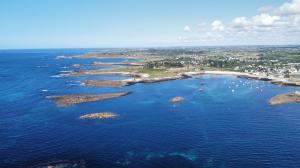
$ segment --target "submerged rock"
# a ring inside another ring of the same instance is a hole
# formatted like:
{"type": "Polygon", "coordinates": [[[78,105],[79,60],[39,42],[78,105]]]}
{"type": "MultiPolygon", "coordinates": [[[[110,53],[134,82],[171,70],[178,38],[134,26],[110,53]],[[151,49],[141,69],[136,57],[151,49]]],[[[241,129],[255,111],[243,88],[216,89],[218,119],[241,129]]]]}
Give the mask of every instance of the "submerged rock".
{"type": "Polygon", "coordinates": [[[114,118],[118,117],[118,115],[114,113],[108,112],[105,112],[101,113],[93,113],[80,116],[80,119],[90,120],[97,119],[107,119],[114,118]]]}
{"type": "Polygon", "coordinates": [[[175,97],[171,99],[170,98],[170,102],[175,103],[179,103],[185,100],[183,97],[181,97],[177,96],[179,97],[175,97]]]}
{"type": "Polygon", "coordinates": [[[33,166],[29,167],[32,168],[86,168],[86,164],[85,161],[81,160],[83,161],[73,161],[63,160],[59,160],[61,161],[57,161],[46,163],[40,164],[33,166]]]}
{"type": "Polygon", "coordinates": [[[79,64],[73,64],[72,67],[76,68],[80,68],[82,66],[79,64]]]}
{"type": "Polygon", "coordinates": [[[47,96],[48,99],[51,99],[55,101],[57,105],[63,107],[67,107],[76,104],[99,101],[116,98],[118,97],[125,96],[129,94],[131,94],[131,92],[120,92],[116,93],[100,94],[93,95],[89,94],[76,94],[72,95],[54,96],[47,96]]]}
{"type": "Polygon", "coordinates": [[[300,94],[297,94],[297,92],[293,93],[289,93],[280,95],[274,97],[269,100],[269,104],[272,105],[288,104],[289,103],[300,103],[300,94]]]}

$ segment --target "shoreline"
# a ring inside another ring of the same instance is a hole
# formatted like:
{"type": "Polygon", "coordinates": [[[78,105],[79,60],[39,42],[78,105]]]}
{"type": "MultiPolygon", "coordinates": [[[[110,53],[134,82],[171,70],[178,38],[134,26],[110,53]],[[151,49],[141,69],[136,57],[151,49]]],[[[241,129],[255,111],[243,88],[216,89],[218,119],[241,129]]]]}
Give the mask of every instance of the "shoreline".
{"type": "MultiPolygon", "coordinates": [[[[175,76],[171,76],[159,77],[151,78],[149,74],[144,74],[125,72],[119,72],[116,74],[122,74],[122,75],[126,74],[128,76],[135,77],[139,77],[137,78],[132,78],[120,80],[89,80],[83,81],[83,86],[96,87],[106,87],[110,85],[107,83],[112,83],[110,84],[116,83],[120,85],[119,87],[121,87],[133,85],[139,83],[155,83],[174,80],[179,80],[183,79],[192,78],[193,76],[210,75],[230,75],[235,76],[239,78],[253,79],[255,80],[268,81],[273,84],[279,85],[296,86],[300,86],[300,82],[296,82],[288,81],[284,79],[257,75],[253,74],[245,73],[241,72],[225,71],[190,71],[192,72],[188,72],[180,73],[175,76]]],[[[98,75],[109,74],[111,73],[109,72],[105,72],[107,73],[98,73],[98,75]]]]}
{"type": "MultiPolygon", "coordinates": [[[[108,67],[113,68],[117,68],[113,66],[120,66],[131,67],[126,69],[119,68],[119,69],[105,71],[99,70],[79,70],[66,74],[61,74],[64,76],[78,77],[79,76],[121,76],[130,77],[130,79],[120,80],[116,82],[114,87],[120,87],[127,84],[130,85],[138,83],[152,83],[173,80],[189,78],[193,76],[200,75],[230,75],[235,76],[239,78],[244,78],[264,81],[268,81],[273,84],[279,85],[296,86],[300,86],[300,80],[298,79],[279,77],[271,75],[270,76],[265,74],[260,71],[256,71],[252,73],[234,71],[230,69],[228,70],[216,68],[217,69],[205,70],[207,68],[205,66],[203,70],[196,69],[200,67],[191,67],[194,69],[190,69],[190,66],[185,66],[178,68],[165,68],[169,66],[156,65],[157,68],[150,68],[146,66],[148,61],[145,60],[165,60],[167,63],[169,60],[162,57],[158,57],[158,55],[153,55],[153,57],[147,57],[147,54],[138,52],[137,53],[133,53],[126,51],[100,51],[88,52],[80,55],[66,56],[57,56],[56,59],[100,59],[107,58],[114,59],[112,58],[131,59],[141,59],[144,61],[132,62],[103,62],[95,61],[92,66],[96,68],[106,68],[108,67]]],[[[95,85],[108,85],[104,81],[100,82],[96,80],[90,80],[88,85],[92,86],[95,85]]],[[[109,80],[105,81],[109,83],[109,80]]],[[[283,75],[282,73],[279,74],[283,75]]]]}
{"type": "Polygon", "coordinates": [[[300,81],[287,81],[286,79],[282,78],[272,77],[259,75],[247,73],[242,72],[224,71],[204,71],[203,74],[206,75],[231,75],[236,76],[240,78],[252,79],[256,80],[267,81],[271,82],[273,84],[279,85],[296,86],[300,86],[300,81]]]}

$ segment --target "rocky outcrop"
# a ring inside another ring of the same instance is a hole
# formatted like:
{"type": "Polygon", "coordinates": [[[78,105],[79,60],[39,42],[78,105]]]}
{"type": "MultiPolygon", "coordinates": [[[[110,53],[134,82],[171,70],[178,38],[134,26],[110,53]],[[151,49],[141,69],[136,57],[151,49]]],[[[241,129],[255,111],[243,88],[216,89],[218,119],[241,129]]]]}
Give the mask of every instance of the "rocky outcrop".
{"type": "Polygon", "coordinates": [[[120,63],[116,62],[111,62],[107,63],[103,62],[94,62],[94,64],[93,62],[94,66],[98,67],[99,66],[110,66],[108,65],[113,66],[143,66],[146,64],[142,62],[118,62],[120,63]]]}
{"type": "Polygon", "coordinates": [[[80,119],[88,120],[103,119],[109,119],[118,117],[118,115],[114,113],[108,112],[103,112],[101,113],[93,113],[80,116],[80,119]]]}
{"type": "Polygon", "coordinates": [[[137,83],[155,83],[160,82],[173,80],[182,79],[188,78],[188,76],[181,75],[179,76],[168,77],[150,78],[134,78],[122,80],[87,80],[83,81],[82,85],[84,86],[93,87],[106,87],[119,88],[121,87],[133,85],[137,83]]]}
{"type": "Polygon", "coordinates": [[[83,81],[82,85],[84,86],[93,87],[107,87],[118,88],[131,85],[132,83],[121,80],[87,80],[83,81]]]}
{"type": "Polygon", "coordinates": [[[114,72],[108,71],[110,72],[98,70],[84,70],[80,71],[76,71],[71,73],[67,75],[64,76],[72,76],[76,77],[81,76],[124,76],[133,77],[142,78],[149,77],[149,75],[147,74],[139,73],[123,72],[114,72]]]}
{"type": "Polygon", "coordinates": [[[296,92],[294,93],[290,93],[279,95],[276,96],[270,99],[269,102],[270,105],[278,105],[292,103],[300,103],[300,94],[297,94],[296,92]]]}
{"type": "Polygon", "coordinates": [[[125,81],[132,83],[154,83],[168,81],[174,80],[183,79],[189,78],[189,76],[182,74],[180,75],[168,77],[164,77],[150,78],[142,78],[132,79],[122,80],[125,81]]]}
{"type": "Polygon", "coordinates": [[[272,80],[271,82],[272,84],[276,84],[290,86],[300,86],[300,82],[285,81],[281,80],[272,80]]]}
{"type": "Polygon", "coordinates": [[[66,107],[71,106],[77,104],[89,102],[101,101],[115,98],[123,96],[125,96],[131,93],[132,92],[120,92],[116,93],[100,94],[93,94],[95,95],[87,94],[76,94],[72,95],[54,96],[49,96],[46,98],[54,100],[59,107],[66,107]]]}
{"type": "Polygon", "coordinates": [[[175,97],[171,99],[170,98],[170,102],[175,103],[179,103],[185,100],[183,97],[181,97],[177,96],[179,97],[175,97]]]}

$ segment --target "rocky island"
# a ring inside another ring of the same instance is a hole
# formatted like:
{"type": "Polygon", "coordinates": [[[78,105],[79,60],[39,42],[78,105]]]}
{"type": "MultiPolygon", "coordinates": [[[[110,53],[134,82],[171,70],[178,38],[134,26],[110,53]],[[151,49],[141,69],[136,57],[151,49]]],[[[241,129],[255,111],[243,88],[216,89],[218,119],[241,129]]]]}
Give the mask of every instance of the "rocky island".
{"type": "Polygon", "coordinates": [[[132,92],[120,92],[116,93],[100,94],[93,94],[95,95],[89,94],[76,94],[72,95],[54,96],[47,96],[48,99],[50,99],[54,100],[59,107],[66,107],[71,106],[75,104],[77,104],[89,102],[101,101],[115,98],[123,96],[125,96],[131,93],[132,92]]]}
{"type": "Polygon", "coordinates": [[[170,102],[175,103],[179,103],[185,100],[183,97],[177,96],[179,97],[175,97],[171,99],[170,98],[170,102]]]}
{"type": "Polygon", "coordinates": [[[292,103],[300,103],[300,94],[299,92],[296,92],[292,93],[282,94],[274,97],[269,100],[269,104],[272,105],[278,105],[292,103]]]}
{"type": "Polygon", "coordinates": [[[118,117],[118,115],[114,113],[110,112],[104,112],[100,113],[93,113],[80,116],[80,119],[88,120],[101,119],[107,119],[114,118],[118,117]]]}

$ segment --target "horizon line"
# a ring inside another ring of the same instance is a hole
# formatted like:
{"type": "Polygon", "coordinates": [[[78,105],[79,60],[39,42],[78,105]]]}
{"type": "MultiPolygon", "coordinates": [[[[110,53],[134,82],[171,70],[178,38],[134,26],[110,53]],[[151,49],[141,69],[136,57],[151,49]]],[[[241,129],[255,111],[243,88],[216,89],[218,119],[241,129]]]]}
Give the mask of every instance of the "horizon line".
{"type": "Polygon", "coordinates": [[[248,45],[185,45],[167,46],[128,46],[120,47],[122,46],[116,47],[73,47],[57,47],[33,48],[0,48],[0,50],[42,50],[53,50],[72,49],[144,49],[163,48],[192,48],[211,47],[257,47],[262,46],[280,47],[289,46],[300,46],[300,44],[250,44],[248,45]]]}

